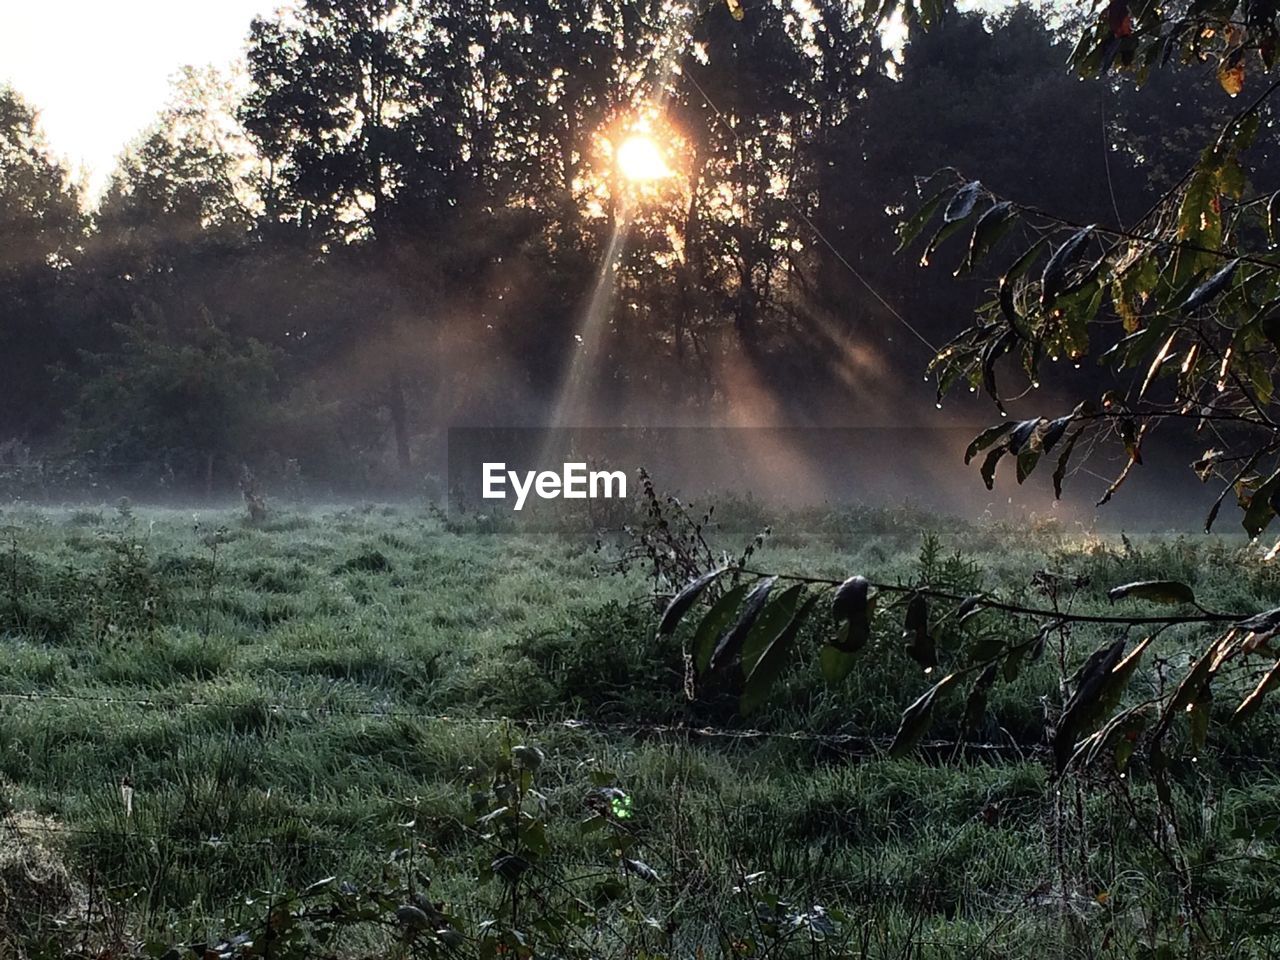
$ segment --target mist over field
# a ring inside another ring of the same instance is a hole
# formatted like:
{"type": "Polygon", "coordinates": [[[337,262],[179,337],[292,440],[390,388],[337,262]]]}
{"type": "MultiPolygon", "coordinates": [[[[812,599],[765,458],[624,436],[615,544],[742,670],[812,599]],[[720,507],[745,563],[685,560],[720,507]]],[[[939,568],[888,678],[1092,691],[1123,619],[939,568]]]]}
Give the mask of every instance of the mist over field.
{"type": "Polygon", "coordinates": [[[0,960],[997,960],[1261,960],[1280,954],[1280,777],[1277,772],[1280,605],[1280,168],[1277,0],[961,5],[942,0],[320,0],[67,3],[0,10],[0,960]],[[138,127],[166,81],[168,104],[138,127]]]}

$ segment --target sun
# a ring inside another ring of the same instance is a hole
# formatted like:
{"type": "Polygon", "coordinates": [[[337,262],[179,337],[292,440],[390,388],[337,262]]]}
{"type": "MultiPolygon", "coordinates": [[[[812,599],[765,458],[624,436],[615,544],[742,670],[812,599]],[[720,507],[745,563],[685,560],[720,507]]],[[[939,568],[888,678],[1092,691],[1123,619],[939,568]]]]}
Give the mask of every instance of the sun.
{"type": "Polygon", "coordinates": [[[636,132],[627,136],[617,148],[615,156],[618,170],[626,180],[635,183],[649,183],[669,177],[673,173],[662,151],[652,137],[642,132],[636,132]]]}

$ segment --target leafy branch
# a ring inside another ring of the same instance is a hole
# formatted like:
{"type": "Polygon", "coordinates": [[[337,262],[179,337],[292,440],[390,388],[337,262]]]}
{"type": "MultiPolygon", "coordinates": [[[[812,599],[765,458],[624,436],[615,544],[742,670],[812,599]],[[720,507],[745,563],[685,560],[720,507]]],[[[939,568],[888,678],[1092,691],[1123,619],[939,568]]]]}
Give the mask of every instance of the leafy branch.
{"type": "Polygon", "coordinates": [[[879,583],[857,575],[841,581],[821,576],[771,573],[730,565],[700,574],[670,599],[658,629],[661,634],[675,633],[694,610],[701,610],[691,641],[701,691],[735,690],[744,714],[760,707],[794,658],[806,624],[825,634],[818,657],[826,680],[839,683],[849,675],[875,635],[893,635],[892,619],[899,619],[903,651],[930,676],[937,670],[942,675],[905,709],[887,754],[900,757],[915,749],[929,729],[936,707],[967,683],[963,722],[972,730],[982,719],[993,687],[1016,680],[1023,665],[1040,659],[1049,638],[1085,624],[1123,628],[1121,635],[1091,652],[1073,678],[1060,712],[1047,733],[1059,775],[1073,765],[1088,766],[1109,755],[1119,771],[1129,764],[1139,738],[1146,730],[1148,766],[1159,781],[1165,775],[1167,736],[1179,718],[1188,717],[1190,751],[1201,750],[1207,730],[1211,686],[1227,665],[1261,657],[1271,661],[1234,712],[1236,721],[1249,715],[1280,678],[1280,661],[1267,645],[1280,626],[1280,608],[1259,613],[1210,611],[1198,603],[1189,585],[1174,580],[1148,580],[1116,585],[1106,594],[1112,603],[1136,601],[1178,608],[1163,614],[1088,614],[1061,608],[1053,574],[1040,574],[1052,604],[1038,607],[985,593],[966,594],[928,583],[879,583]],[[1225,627],[1193,662],[1178,685],[1168,692],[1120,710],[1121,701],[1146,651],[1161,634],[1177,625],[1225,627]],[[1001,634],[971,629],[987,613],[1013,620],[1013,629],[1001,634]],[[734,582],[710,604],[700,602],[710,587],[724,577],[734,582]],[[1142,640],[1129,646],[1130,629],[1152,628],[1142,640]],[[813,613],[825,599],[829,618],[813,613]]]}
{"type": "Polygon", "coordinates": [[[1258,536],[1277,511],[1278,474],[1249,472],[1280,447],[1280,426],[1272,412],[1277,349],[1280,345],[1280,261],[1273,252],[1280,234],[1280,193],[1245,200],[1247,180],[1242,158],[1263,128],[1263,109],[1280,84],[1278,79],[1232,117],[1196,164],[1129,229],[1081,224],[999,196],[950,169],[921,182],[922,205],[899,227],[900,249],[909,245],[941,215],[920,259],[926,265],[949,237],[968,231],[969,243],[956,275],[972,272],[1018,228],[1024,247],[998,279],[992,300],[980,308],[977,320],[938,352],[930,368],[937,377],[939,400],[961,383],[986,393],[1004,415],[1006,398],[999,385],[1001,368],[1017,367],[1030,384],[1015,400],[1039,386],[1045,359],[1083,361],[1100,335],[1106,339],[1098,360],[1129,378],[1126,387],[1080,403],[1070,415],[999,423],[974,438],[965,462],[984,452],[980,475],[991,489],[998,465],[1007,456],[1017,464],[1016,482],[1023,483],[1046,453],[1060,449],[1053,481],[1057,497],[1083,435],[1121,441],[1128,460],[1099,503],[1106,503],[1142,461],[1141,447],[1152,425],[1163,420],[1189,420],[1213,442],[1194,466],[1204,481],[1215,475],[1228,482],[1205,524],[1211,526],[1228,490],[1236,490],[1249,536],[1258,536]],[[1221,465],[1251,459],[1250,470],[1229,478],[1220,473],[1221,465]]]}

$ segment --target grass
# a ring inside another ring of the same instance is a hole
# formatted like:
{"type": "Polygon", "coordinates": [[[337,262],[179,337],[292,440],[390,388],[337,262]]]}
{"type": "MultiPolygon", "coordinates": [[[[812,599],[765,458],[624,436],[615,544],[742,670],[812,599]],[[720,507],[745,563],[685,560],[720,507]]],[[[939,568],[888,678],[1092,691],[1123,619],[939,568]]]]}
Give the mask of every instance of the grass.
{"type": "MultiPolygon", "coordinates": [[[[583,833],[584,798],[603,774],[631,795],[636,850],[664,876],[694,877],[669,909],[686,923],[685,945],[700,942],[698,903],[727,903],[738,879],[760,870],[793,900],[873,913],[886,955],[908,942],[936,957],[1036,942],[1069,950],[1109,940],[1112,951],[1155,940],[1164,865],[1100,786],[1060,797],[1037,751],[1058,672],[1110,637],[1087,627],[995,693],[979,737],[1007,748],[989,757],[934,755],[894,762],[852,754],[835,741],[693,735],[650,729],[663,724],[884,738],[927,681],[886,630],[845,685],[825,686],[814,663],[821,625],[814,625],[767,708],[745,720],[728,700],[686,701],[679,637],[655,640],[656,609],[643,571],[610,572],[614,549],[565,536],[473,533],[412,507],[315,508],[276,515],[255,528],[232,513],[9,508],[0,514],[0,695],[0,767],[0,793],[43,850],[54,852],[80,884],[128,905],[130,929],[185,938],[231,923],[253,891],[303,886],[323,876],[378,877],[393,850],[418,850],[431,862],[433,896],[460,901],[475,891],[477,844],[468,829],[468,768],[493,766],[513,743],[536,743],[548,756],[539,774],[554,862],[566,869],[609,861],[600,838],[583,833]],[[1062,838],[1062,804],[1072,802],[1072,836],[1062,838]],[[1078,918],[1064,914],[1065,893],[1083,899],[1078,918]],[[1061,893],[1053,911],[1035,906],[1046,889],[1061,893]],[[126,776],[135,791],[127,817],[119,784],[126,776]]],[[[884,512],[831,512],[794,523],[771,517],[778,532],[752,560],[757,567],[838,578],[859,571],[886,582],[920,577],[1033,601],[1037,570],[1088,579],[1073,603],[1079,611],[1106,609],[1106,588],[1133,578],[1184,578],[1208,608],[1252,611],[1280,604],[1280,576],[1249,549],[1219,538],[1151,537],[1138,542],[1074,535],[1047,524],[1032,532],[884,512]]],[[[1224,845],[1245,825],[1276,817],[1280,791],[1267,759],[1277,728],[1269,709],[1232,737],[1229,752],[1265,759],[1231,764],[1206,756],[1225,776],[1188,780],[1178,803],[1215,809],[1187,842],[1224,845]]],[[[1174,666],[1197,635],[1186,630],[1163,641],[1162,658],[1174,666]]],[[[939,714],[937,735],[959,735],[959,706],[939,714]]],[[[1260,882],[1232,873],[1222,889],[1260,882]]]]}

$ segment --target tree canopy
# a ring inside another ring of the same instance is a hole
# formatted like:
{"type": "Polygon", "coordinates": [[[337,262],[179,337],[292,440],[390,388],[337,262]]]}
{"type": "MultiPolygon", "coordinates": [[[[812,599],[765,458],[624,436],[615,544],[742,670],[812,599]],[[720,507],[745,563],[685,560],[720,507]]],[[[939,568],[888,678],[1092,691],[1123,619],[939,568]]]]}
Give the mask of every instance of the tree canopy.
{"type": "MultiPolygon", "coordinates": [[[[1070,263],[1060,303],[1040,309],[1043,263],[1009,286],[1021,334],[1009,333],[997,298],[935,368],[944,385],[1007,381],[1009,357],[1020,355],[1046,402],[1066,406],[1124,385],[1107,371],[1036,372],[1111,316],[1087,315],[1093,288],[1084,268],[1111,252],[1093,276],[1098,291],[1124,285],[1133,317],[1152,311],[1147,249],[1124,232],[1182,222],[1186,243],[1231,245],[1267,228],[1262,185],[1274,165],[1265,97],[1213,154],[1197,161],[1205,121],[1223,115],[1226,92],[1155,65],[1144,11],[1132,11],[1133,39],[1017,6],[995,15],[909,9],[903,42],[888,49],[879,16],[847,2],[684,5],[651,0],[592,7],[562,0],[312,0],[249,27],[243,78],[187,71],[170,106],[125,154],[104,195],[90,207],[40,141],[36,111],[5,92],[3,197],[6,371],[18,388],[0,431],[57,455],[109,462],[82,414],[102,379],[118,376],[140,322],[199,347],[214,329],[235,356],[266,349],[275,387],[251,401],[259,416],[225,415],[248,427],[215,431],[212,476],[229,485],[245,460],[294,461],[315,480],[359,482],[432,467],[438,435],[452,422],[545,423],[576,356],[590,349],[596,370],[583,402],[602,417],[629,422],[922,422],[935,411],[919,376],[933,345],[952,340],[964,310],[987,301],[983,270],[1021,239],[1057,250],[1079,225],[1096,224],[1070,263]],[[945,233],[984,224],[972,258],[942,242],[923,272],[895,251],[894,224],[913,213],[914,177],[947,166],[926,191],[928,213],[954,215],[945,233]],[[614,151],[637,129],[660,144],[670,175],[642,184],[620,176],[614,151]],[[1081,29],[1110,47],[1095,64],[1086,43],[1075,60],[1103,81],[1083,86],[1062,68],[1081,29]],[[1147,87],[1137,93],[1121,71],[1143,72],[1147,87]]],[[[129,469],[206,479],[208,458],[157,452],[129,469]]],[[[1155,271],[1170,290],[1208,279],[1206,251],[1155,271]]],[[[130,434],[142,414],[135,405],[109,404],[95,413],[96,430],[130,434]]],[[[1268,299],[1246,254],[1230,279],[1255,307],[1268,299]]],[[[1199,57],[1219,49],[1182,28],[1160,54],[1199,57]]],[[[1233,351],[1228,379],[1258,377],[1251,343],[1233,351]]],[[[1205,379],[1216,360],[1203,347],[1189,375],[1205,379]]],[[[965,401],[956,416],[980,416],[980,406],[965,401]]],[[[1220,290],[1213,312],[1236,301],[1220,290]]]]}

